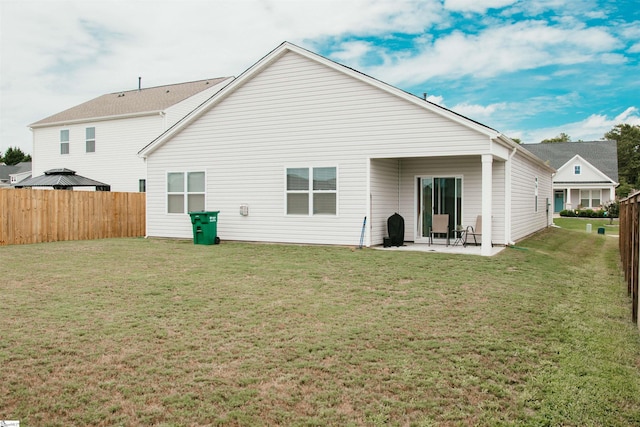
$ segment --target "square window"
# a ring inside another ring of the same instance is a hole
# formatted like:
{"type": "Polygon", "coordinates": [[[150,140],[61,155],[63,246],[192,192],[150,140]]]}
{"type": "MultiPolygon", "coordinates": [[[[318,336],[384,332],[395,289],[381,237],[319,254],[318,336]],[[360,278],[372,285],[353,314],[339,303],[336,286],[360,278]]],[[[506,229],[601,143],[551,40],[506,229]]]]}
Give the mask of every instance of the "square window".
{"type": "Polygon", "coordinates": [[[292,215],[309,215],[309,197],[308,193],[290,193],[287,197],[287,214],[292,215]]]}
{"type": "Polygon", "coordinates": [[[167,175],[167,213],[182,213],[198,211],[203,211],[205,208],[205,172],[201,171],[195,172],[169,172],[167,175]]]}
{"type": "Polygon", "coordinates": [[[287,199],[286,208],[286,214],[291,215],[337,215],[337,167],[319,167],[317,168],[288,168],[286,171],[286,195],[287,199]],[[312,182],[309,181],[312,176],[312,182]]]}
{"type": "Polygon", "coordinates": [[[336,215],[336,193],[314,193],[314,198],[313,202],[314,212],[313,210],[314,215],[336,215]]]}
{"type": "Polygon", "coordinates": [[[287,190],[292,191],[309,191],[309,168],[295,168],[293,169],[287,169],[287,190]]]}

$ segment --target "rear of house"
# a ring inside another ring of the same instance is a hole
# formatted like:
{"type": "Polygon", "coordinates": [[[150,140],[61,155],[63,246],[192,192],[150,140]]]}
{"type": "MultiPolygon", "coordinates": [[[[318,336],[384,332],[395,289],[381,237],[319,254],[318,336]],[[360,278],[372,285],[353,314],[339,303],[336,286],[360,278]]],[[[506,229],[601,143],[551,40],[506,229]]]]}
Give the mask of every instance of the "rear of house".
{"type": "Polygon", "coordinates": [[[202,210],[219,211],[217,235],[226,240],[353,245],[359,242],[364,216],[368,218],[365,239],[366,246],[381,244],[386,234],[386,219],[397,211],[405,219],[405,241],[426,242],[433,214],[448,213],[451,228],[475,224],[476,216],[483,216],[483,253],[490,252],[490,244],[506,244],[539,230],[550,223],[545,205],[551,196],[551,169],[501,133],[293,45],[285,42],[176,126],[142,150],[140,154],[147,159],[147,235],[152,236],[188,238],[193,233],[187,212],[202,210]]]}

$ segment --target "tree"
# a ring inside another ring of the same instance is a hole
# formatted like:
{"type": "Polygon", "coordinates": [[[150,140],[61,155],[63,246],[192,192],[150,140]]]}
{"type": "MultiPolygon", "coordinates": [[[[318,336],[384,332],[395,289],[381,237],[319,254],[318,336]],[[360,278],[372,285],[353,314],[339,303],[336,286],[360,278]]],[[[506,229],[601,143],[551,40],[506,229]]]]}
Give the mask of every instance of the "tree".
{"type": "Polygon", "coordinates": [[[20,148],[16,147],[9,147],[6,151],[4,156],[0,157],[0,162],[4,162],[7,165],[15,165],[21,162],[27,162],[32,160],[30,155],[26,155],[20,148]]]}
{"type": "Polygon", "coordinates": [[[617,145],[618,159],[618,173],[621,186],[627,185],[636,189],[640,187],[640,125],[618,124],[610,131],[604,135],[605,139],[616,141],[617,145]]]}
{"type": "Polygon", "coordinates": [[[557,136],[553,138],[543,140],[541,143],[547,143],[566,142],[571,142],[571,137],[567,134],[563,132],[557,136]]]}

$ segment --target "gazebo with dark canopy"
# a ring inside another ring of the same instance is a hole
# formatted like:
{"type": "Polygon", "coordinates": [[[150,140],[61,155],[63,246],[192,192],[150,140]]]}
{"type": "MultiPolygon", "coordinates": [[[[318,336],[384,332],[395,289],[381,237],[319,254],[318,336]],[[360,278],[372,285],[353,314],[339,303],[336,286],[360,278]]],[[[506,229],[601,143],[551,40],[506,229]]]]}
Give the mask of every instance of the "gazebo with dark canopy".
{"type": "Polygon", "coordinates": [[[52,187],[58,190],[66,190],[75,187],[95,187],[96,191],[110,191],[110,185],[88,178],[76,174],[76,171],[64,168],[47,170],[43,175],[24,180],[16,184],[14,188],[33,187],[52,187]]]}

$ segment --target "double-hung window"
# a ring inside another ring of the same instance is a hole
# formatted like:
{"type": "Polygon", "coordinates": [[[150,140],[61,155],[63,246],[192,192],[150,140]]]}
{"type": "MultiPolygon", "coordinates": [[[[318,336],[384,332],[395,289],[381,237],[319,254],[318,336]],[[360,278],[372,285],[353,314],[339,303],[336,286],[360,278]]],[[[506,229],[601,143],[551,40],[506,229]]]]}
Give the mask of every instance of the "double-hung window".
{"type": "Polygon", "coordinates": [[[86,129],[86,151],[87,153],[91,153],[95,152],[95,127],[89,127],[87,128],[86,129]]]}
{"type": "Polygon", "coordinates": [[[201,171],[193,172],[169,172],[167,175],[167,213],[185,213],[197,211],[203,211],[205,207],[205,172],[201,171]]]}
{"type": "Polygon", "coordinates": [[[65,155],[65,154],[69,154],[69,130],[67,129],[65,130],[61,130],[60,133],[60,154],[65,155]]]}
{"type": "Polygon", "coordinates": [[[580,175],[581,173],[581,165],[574,165],[574,175],[580,175]]]}
{"type": "Polygon", "coordinates": [[[595,190],[580,190],[580,203],[583,208],[598,208],[601,204],[601,189],[595,190]]]}
{"type": "Polygon", "coordinates": [[[286,211],[287,215],[337,215],[337,167],[313,167],[311,168],[287,168],[286,173],[286,211]]]}

